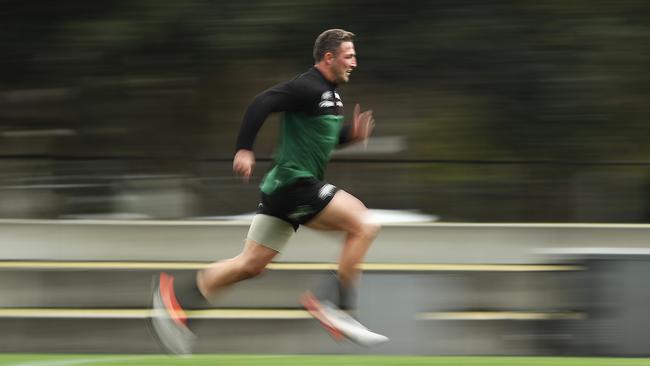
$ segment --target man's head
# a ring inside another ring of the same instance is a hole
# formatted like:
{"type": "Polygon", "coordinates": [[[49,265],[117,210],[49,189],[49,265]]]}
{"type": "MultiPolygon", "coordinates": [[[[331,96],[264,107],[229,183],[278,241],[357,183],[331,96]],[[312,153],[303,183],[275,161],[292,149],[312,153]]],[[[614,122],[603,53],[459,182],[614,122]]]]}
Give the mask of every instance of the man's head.
{"type": "Polygon", "coordinates": [[[353,42],[354,34],[350,32],[340,29],[331,29],[325,31],[318,36],[314,45],[313,54],[316,65],[326,78],[331,81],[338,84],[348,82],[350,74],[357,66],[356,55],[353,42]]]}

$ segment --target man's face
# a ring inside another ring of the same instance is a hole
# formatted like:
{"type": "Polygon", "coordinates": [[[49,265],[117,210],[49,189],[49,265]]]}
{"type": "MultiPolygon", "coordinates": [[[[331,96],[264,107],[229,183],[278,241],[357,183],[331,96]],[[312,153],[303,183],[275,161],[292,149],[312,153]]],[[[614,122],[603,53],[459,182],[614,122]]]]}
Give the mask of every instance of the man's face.
{"type": "Polygon", "coordinates": [[[337,52],[333,57],[331,65],[331,69],[335,79],[336,84],[348,83],[351,72],[357,67],[356,55],[353,42],[343,42],[340,46],[337,52]]]}

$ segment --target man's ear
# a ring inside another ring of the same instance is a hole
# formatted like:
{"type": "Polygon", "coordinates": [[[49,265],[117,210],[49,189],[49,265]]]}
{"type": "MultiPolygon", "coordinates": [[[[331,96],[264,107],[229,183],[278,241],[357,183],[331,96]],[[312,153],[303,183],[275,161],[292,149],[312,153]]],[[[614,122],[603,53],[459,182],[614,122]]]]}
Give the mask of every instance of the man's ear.
{"type": "Polygon", "coordinates": [[[325,60],[328,65],[332,63],[334,59],[334,54],[331,52],[326,52],[324,55],[323,59],[325,60]]]}

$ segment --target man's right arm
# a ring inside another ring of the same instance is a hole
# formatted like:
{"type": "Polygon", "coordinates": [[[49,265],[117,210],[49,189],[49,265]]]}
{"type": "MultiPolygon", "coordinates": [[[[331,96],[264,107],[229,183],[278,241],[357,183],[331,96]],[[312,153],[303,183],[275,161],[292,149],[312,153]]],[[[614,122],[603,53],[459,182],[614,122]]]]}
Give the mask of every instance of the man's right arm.
{"type": "Polygon", "coordinates": [[[236,147],[237,151],[241,149],[252,150],[256,136],[264,122],[271,113],[276,112],[296,110],[300,105],[299,96],[294,92],[290,83],[281,83],[267,90],[256,96],[246,110],[239,131],[237,138],[236,147]]]}
{"type": "Polygon", "coordinates": [[[233,171],[238,174],[244,176],[244,181],[248,182],[255,164],[255,160],[253,150],[255,139],[261,127],[271,113],[275,112],[296,110],[300,108],[301,101],[300,96],[294,90],[289,81],[275,86],[256,96],[246,110],[237,138],[236,145],[236,154],[233,161],[233,171]]]}

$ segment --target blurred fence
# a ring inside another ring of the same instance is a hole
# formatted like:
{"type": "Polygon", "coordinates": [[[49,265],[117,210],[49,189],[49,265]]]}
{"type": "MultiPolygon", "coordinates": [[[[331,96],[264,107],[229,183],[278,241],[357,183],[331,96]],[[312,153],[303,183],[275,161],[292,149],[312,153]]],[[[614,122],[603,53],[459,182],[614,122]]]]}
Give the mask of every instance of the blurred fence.
{"type": "MultiPolygon", "coordinates": [[[[443,221],[479,222],[647,222],[650,218],[650,189],[649,162],[498,161],[482,160],[434,160],[361,158],[341,156],[334,159],[328,169],[327,180],[361,198],[368,207],[378,209],[413,210],[437,216],[443,221]]],[[[271,163],[269,158],[260,158],[251,184],[245,185],[231,173],[231,159],[186,160],[178,158],[150,158],[25,157],[0,159],[0,218],[96,218],[179,219],[240,214],[254,211],[259,198],[257,184],[271,163]]]]}

